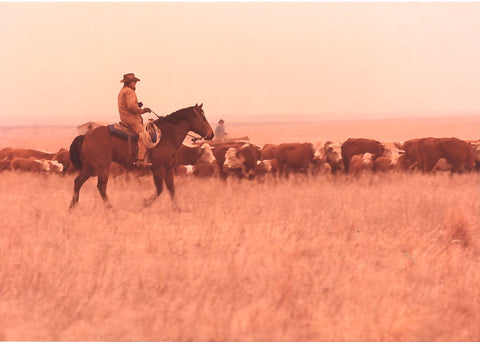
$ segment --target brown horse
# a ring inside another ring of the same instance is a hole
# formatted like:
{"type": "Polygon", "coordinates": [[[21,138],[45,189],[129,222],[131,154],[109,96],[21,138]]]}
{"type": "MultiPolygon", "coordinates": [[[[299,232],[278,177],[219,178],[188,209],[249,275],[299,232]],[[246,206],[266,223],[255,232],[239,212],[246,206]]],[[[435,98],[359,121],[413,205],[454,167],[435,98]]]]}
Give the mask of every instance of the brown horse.
{"type": "MultiPolygon", "coordinates": [[[[84,182],[92,176],[98,176],[97,187],[107,207],[112,208],[106,193],[110,165],[113,161],[130,168],[132,161],[136,159],[129,152],[135,149],[135,144],[111,134],[107,126],[100,126],[84,135],[76,137],[70,148],[70,156],[72,161],[81,171],[74,181],[74,191],[70,209],[78,204],[80,189],[84,182]]],[[[150,151],[151,168],[157,192],[144,202],[145,206],[151,205],[156,198],[162,193],[164,180],[171,196],[173,204],[175,205],[174,173],[175,157],[177,149],[181,145],[190,130],[210,141],[214,135],[212,128],[206,119],[201,105],[184,108],[162,118],[155,120],[155,124],[161,129],[162,135],[160,142],[150,151]]]]}

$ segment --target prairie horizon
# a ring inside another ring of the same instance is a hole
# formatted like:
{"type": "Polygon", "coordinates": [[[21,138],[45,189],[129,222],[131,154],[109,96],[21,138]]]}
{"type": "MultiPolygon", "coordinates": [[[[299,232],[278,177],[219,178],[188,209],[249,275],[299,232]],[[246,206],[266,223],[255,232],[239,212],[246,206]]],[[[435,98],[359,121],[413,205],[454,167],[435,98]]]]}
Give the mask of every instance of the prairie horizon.
{"type": "MultiPolygon", "coordinates": [[[[360,137],[374,139],[381,141],[402,141],[415,138],[431,136],[436,137],[454,137],[467,140],[478,140],[480,136],[480,116],[464,116],[466,117],[398,118],[343,120],[292,121],[288,122],[279,121],[261,122],[226,122],[226,130],[232,138],[248,136],[251,142],[260,146],[269,143],[277,144],[285,142],[303,142],[332,141],[341,142],[351,137],[360,137]]],[[[43,126],[0,126],[0,148],[10,147],[25,148],[37,148],[52,151],[68,147],[73,139],[78,135],[77,126],[71,125],[47,125],[43,126]]],[[[211,125],[215,127],[216,122],[209,120],[211,125]]],[[[85,123],[81,121],[78,125],[85,123]]]]}

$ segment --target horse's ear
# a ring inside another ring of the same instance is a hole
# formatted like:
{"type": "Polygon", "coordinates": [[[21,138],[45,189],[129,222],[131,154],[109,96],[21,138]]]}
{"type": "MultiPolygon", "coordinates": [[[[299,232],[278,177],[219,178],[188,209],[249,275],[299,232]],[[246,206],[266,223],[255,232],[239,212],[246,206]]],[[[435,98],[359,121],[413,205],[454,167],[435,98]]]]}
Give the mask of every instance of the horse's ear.
{"type": "Polygon", "coordinates": [[[202,108],[203,104],[204,103],[200,104],[200,106],[198,107],[202,108]]]}
{"type": "Polygon", "coordinates": [[[195,107],[198,107],[198,103],[197,104],[196,102],[195,107]]]}

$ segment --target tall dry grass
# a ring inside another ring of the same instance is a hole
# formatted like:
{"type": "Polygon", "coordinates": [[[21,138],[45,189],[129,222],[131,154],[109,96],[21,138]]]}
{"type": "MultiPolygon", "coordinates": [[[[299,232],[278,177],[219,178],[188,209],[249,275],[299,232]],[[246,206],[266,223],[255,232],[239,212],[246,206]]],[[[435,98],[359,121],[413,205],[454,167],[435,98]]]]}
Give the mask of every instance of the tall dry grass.
{"type": "Polygon", "coordinates": [[[121,179],[111,180],[108,190],[115,212],[104,209],[94,180],[89,180],[81,190],[79,207],[73,212],[66,211],[73,191],[73,177],[39,176],[6,172],[0,176],[0,304],[1,340],[135,340],[265,341],[480,341],[480,189],[478,175],[392,175],[383,177],[368,175],[355,179],[344,177],[296,178],[262,183],[230,180],[225,184],[216,179],[177,179],[177,193],[182,212],[173,211],[166,193],[150,208],[141,211],[142,200],[153,193],[153,181],[149,178],[127,181],[121,179]]]}

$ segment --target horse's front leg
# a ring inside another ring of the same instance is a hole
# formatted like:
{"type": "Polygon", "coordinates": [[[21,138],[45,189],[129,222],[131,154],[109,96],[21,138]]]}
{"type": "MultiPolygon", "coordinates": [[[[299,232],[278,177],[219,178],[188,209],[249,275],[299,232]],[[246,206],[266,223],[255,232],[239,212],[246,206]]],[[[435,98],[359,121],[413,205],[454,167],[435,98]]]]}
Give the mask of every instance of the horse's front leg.
{"type": "Polygon", "coordinates": [[[166,170],[165,180],[167,188],[170,194],[172,202],[173,208],[174,210],[179,211],[181,210],[176,200],[175,196],[174,177],[173,167],[166,170]]]}
{"type": "Polygon", "coordinates": [[[105,204],[108,209],[112,209],[112,206],[108,198],[106,191],[108,180],[110,165],[102,167],[102,168],[98,173],[98,178],[97,187],[105,204]]]}
{"type": "Polygon", "coordinates": [[[152,171],[152,173],[154,181],[156,188],[156,194],[154,194],[148,198],[144,200],[144,207],[148,207],[151,206],[158,196],[162,193],[163,189],[163,180],[165,176],[165,170],[161,168],[157,168],[152,171]]]}

